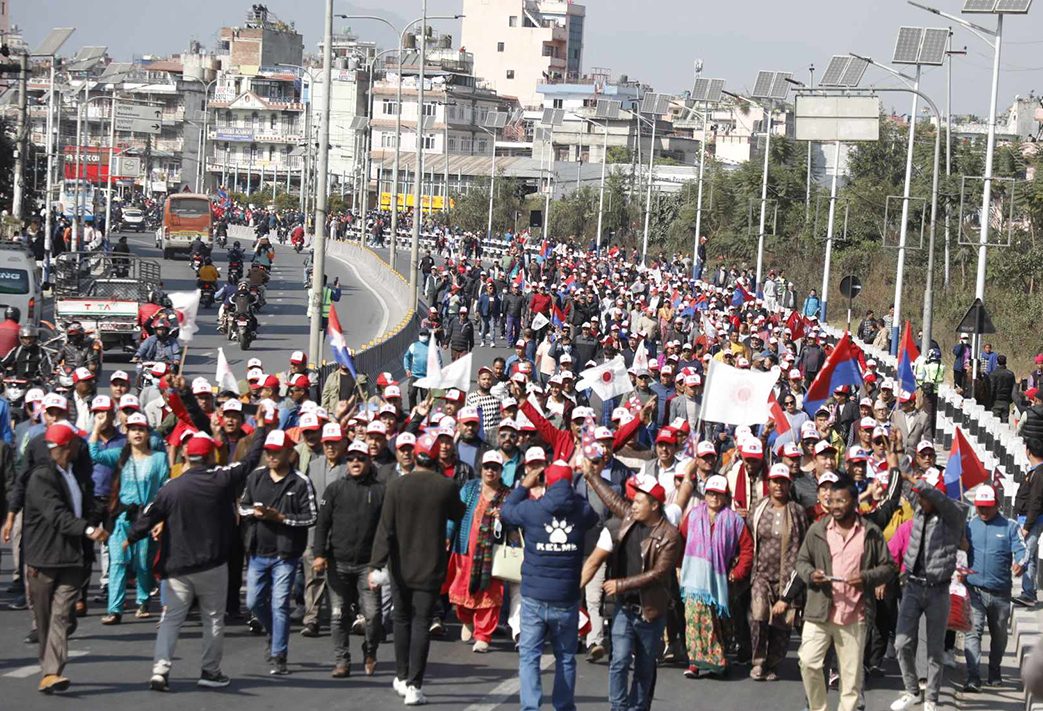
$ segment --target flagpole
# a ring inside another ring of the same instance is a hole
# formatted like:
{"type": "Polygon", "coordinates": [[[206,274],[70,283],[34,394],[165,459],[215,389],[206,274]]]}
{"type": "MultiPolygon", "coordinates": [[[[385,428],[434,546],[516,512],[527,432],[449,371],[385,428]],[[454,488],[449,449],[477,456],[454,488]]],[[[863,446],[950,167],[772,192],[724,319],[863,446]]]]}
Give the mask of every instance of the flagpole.
{"type": "Polygon", "coordinates": [[[181,356],[178,368],[178,375],[181,376],[182,375],[185,362],[189,348],[189,344],[185,344],[182,349],[181,356]]]}

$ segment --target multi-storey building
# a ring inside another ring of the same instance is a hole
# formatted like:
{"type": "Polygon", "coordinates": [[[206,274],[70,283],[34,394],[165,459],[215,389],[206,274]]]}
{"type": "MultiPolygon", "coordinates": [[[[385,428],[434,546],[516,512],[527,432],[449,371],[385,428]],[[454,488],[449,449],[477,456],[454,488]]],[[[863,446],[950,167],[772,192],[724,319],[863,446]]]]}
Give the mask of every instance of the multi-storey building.
{"type": "Polygon", "coordinates": [[[538,86],[543,83],[578,79],[581,73],[585,14],[585,7],[569,0],[464,0],[461,44],[474,55],[474,73],[499,94],[513,96],[526,108],[540,105],[538,86]]]}

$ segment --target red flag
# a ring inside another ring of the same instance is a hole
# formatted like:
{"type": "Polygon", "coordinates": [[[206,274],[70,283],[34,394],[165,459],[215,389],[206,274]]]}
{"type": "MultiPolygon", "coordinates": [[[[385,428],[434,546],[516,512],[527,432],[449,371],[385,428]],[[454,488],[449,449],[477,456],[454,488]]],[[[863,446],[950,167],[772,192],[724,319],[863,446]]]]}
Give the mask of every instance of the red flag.
{"type": "Polygon", "coordinates": [[[960,498],[963,492],[989,480],[989,476],[980,460],[966,439],[961,429],[957,427],[942,479],[943,488],[951,498],[960,498]]]}
{"type": "Polygon", "coordinates": [[[793,310],[787,320],[786,325],[791,331],[791,336],[793,340],[797,340],[801,338],[805,335],[805,324],[804,320],[797,311],[793,310]]]}
{"type": "Polygon", "coordinates": [[[775,429],[780,435],[790,431],[791,427],[784,410],[779,403],[773,390],[769,395],[768,400],[772,419],[775,423],[775,429]]]}

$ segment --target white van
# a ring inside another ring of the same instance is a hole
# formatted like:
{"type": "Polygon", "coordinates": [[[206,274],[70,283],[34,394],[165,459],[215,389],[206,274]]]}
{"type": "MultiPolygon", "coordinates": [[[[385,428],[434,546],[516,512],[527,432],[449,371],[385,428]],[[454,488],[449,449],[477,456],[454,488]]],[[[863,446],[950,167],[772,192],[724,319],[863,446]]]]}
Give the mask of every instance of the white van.
{"type": "Polygon", "coordinates": [[[36,263],[31,254],[19,243],[3,242],[0,246],[0,311],[9,306],[17,307],[21,314],[21,324],[37,325],[41,319],[42,299],[42,289],[36,263]]]}

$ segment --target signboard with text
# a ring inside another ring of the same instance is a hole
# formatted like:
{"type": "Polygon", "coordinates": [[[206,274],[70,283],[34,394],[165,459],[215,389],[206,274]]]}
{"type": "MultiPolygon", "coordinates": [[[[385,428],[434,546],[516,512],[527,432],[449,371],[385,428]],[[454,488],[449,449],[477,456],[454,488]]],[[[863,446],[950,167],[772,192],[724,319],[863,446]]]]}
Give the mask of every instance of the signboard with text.
{"type": "Polygon", "coordinates": [[[254,135],[252,127],[222,127],[215,130],[215,140],[222,141],[245,142],[254,142],[254,135]]]}

